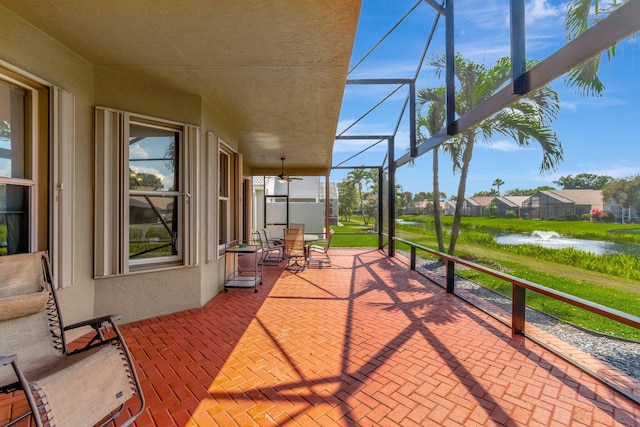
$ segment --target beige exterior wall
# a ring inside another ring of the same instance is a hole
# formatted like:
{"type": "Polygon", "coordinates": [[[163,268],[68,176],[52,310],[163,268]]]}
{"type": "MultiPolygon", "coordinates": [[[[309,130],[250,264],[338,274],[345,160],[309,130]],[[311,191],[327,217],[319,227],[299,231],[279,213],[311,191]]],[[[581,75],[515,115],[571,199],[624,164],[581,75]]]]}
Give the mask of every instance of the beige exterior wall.
{"type": "Polygon", "coordinates": [[[222,289],[223,267],[220,259],[206,264],[206,237],[207,185],[216,185],[207,181],[207,131],[223,138],[227,144],[237,148],[237,133],[220,114],[203,102],[199,96],[156,85],[132,76],[93,65],[0,6],[0,60],[49,83],[72,93],[76,99],[75,158],[75,218],[74,243],[75,251],[73,260],[75,283],[59,292],[65,322],[69,323],[109,313],[123,314],[123,323],[201,306],[222,289]],[[201,126],[200,157],[199,213],[200,265],[98,280],[93,280],[94,232],[94,106],[101,106],[201,126]]]}

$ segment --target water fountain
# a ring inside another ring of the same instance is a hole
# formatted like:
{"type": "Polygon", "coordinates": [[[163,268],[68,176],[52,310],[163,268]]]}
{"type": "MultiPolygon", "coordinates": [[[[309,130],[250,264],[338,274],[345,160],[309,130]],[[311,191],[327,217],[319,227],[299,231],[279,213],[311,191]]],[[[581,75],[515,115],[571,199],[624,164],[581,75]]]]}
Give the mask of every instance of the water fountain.
{"type": "Polygon", "coordinates": [[[498,244],[513,245],[530,244],[553,249],[572,248],[601,255],[616,253],[635,253],[637,249],[634,245],[622,245],[604,241],[590,240],[565,237],[553,231],[547,231],[537,230],[528,235],[522,234],[513,234],[496,236],[495,239],[498,244]]]}
{"type": "Polygon", "coordinates": [[[561,236],[557,232],[551,231],[546,231],[536,230],[531,233],[532,238],[533,237],[538,237],[544,240],[547,240],[553,238],[560,238],[561,236]]]}

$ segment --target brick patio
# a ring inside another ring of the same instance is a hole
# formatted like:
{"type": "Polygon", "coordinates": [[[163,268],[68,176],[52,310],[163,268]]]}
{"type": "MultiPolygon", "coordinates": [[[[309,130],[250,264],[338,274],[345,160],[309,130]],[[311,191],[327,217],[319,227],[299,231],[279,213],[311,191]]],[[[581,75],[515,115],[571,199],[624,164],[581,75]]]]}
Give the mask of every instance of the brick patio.
{"type": "MultiPolygon", "coordinates": [[[[521,337],[513,337],[507,327],[399,263],[374,250],[331,249],[333,267],[292,273],[280,267],[265,267],[264,283],[257,294],[247,289],[232,289],[215,297],[205,307],[124,325],[122,330],[137,363],[148,406],[136,426],[298,426],[419,426],[434,425],[607,426],[640,424],[640,407],[540,346],[521,337]]],[[[6,398],[0,410],[0,422],[7,411],[6,398]]]]}

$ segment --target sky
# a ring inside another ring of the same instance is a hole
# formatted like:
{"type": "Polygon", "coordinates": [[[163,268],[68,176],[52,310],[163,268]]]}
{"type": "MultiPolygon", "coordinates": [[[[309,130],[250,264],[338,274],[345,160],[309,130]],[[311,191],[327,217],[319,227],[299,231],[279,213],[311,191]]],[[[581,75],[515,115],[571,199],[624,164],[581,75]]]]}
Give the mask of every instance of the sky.
{"type": "MultiPolygon", "coordinates": [[[[562,77],[550,84],[559,95],[561,106],[559,117],[551,124],[564,149],[564,160],[555,171],[541,175],[542,150],[534,140],[528,148],[521,148],[513,141],[501,136],[476,144],[467,182],[466,197],[480,191],[489,191],[496,179],[502,179],[501,193],[515,188],[529,189],[544,185],[561,188],[555,183],[560,177],[585,173],[623,178],[640,174],[640,40],[637,36],[620,43],[612,61],[603,56],[599,74],[605,86],[602,97],[584,97],[566,85],[562,77]]],[[[352,56],[349,78],[413,78],[418,71],[421,56],[433,24],[435,12],[425,1],[409,0],[363,0],[362,9],[352,56]],[[417,3],[421,3],[402,22],[397,24],[417,3]],[[396,29],[384,39],[388,32],[397,25],[396,29]],[[377,44],[377,48],[369,55],[364,57],[377,44]]],[[[409,90],[403,87],[393,94],[398,85],[347,85],[336,134],[353,135],[391,135],[397,127],[395,149],[396,159],[406,153],[409,145],[409,125],[407,112],[401,112],[409,90]]],[[[455,0],[456,18],[455,48],[464,58],[491,67],[500,57],[509,56],[509,3],[505,0],[455,0]]],[[[547,0],[526,0],[526,51],[528,59],[542,60],[565,44],[564,25],[566,2],[547,0]]],[[[333,166],[369,166],[382,164],[386,154],[386,140],[349,160],[353,156],[379,140],[336,140],[333,152],[333,166]]],[[[432,179],[432,154],[428,153],[415,160],[414,166],[403,165],[396,173],[396,181],[404,190],[415,194],[421,191],[430,192],[432,179]]],[[[441,18],[418,76],[417,89],[444,85],[444,78],[438,79],[428,63],[434,56],[444,54],[444,19],[441,18]]],[[[457,193],[459,174],[454,174],[451,161],[440,155],[440,185],[447,198],[457,193]]],[[[333,170],[330,181],[341,181],[348,170],[333,170]]]]}

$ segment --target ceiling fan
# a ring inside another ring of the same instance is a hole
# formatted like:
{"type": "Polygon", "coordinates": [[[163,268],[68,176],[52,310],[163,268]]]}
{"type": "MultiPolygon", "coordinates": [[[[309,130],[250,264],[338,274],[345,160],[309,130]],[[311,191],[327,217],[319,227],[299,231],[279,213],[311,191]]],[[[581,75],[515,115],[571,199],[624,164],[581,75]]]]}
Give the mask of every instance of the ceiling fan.
{"type": "Polygon", "coordinates": [[[292,177],[284,173],[284,162],[285,158],[281,156],[281,160],[282,164],[281,174],[278,175],[278,179],[280,183],[285,183],[290,182],[293,180],[302,180],[302,178],[296,177],[292,177]]]}

